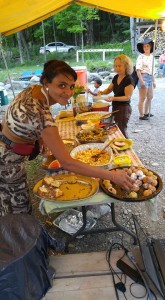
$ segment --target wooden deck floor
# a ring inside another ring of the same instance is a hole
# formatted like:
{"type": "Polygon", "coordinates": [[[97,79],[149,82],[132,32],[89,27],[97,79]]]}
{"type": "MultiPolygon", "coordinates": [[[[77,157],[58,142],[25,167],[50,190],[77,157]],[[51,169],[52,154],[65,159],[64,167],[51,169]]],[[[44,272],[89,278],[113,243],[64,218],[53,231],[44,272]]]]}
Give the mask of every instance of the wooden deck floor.
{"type": "MultiPolygon", "coordinates": [[[[96,253],[68,254],[64,255],[50,257],[50,265],[56,269],[56,277],[54,281],[52,287],[45,296],[42,300],[113,300],[117,299],[114,287],[113,280],[108,264],[106,260],[106,252],[98,252],[96,253]]],[[[121,274],[120,270],[116,266],[116,261],[121,258],[123,252],[119,250],[120,251],[113,251],[111,261],[112,266],[117,273],[121,274]]],[[[145,290],[143,286],[137,284],[131,289],[135,296],[142,296],[141,300],[147,300],[147,296],[143,297],[145,294],[145,290]]],[[[128,300],[132,300],[137,299],[131,295],[130,290],[130,286],[133,281],[127,276],[126,285],[126,292],[125,294],[128,300]]],[[[125,298],[122,292],[119,291],[119,299],[124,300],[125,298]]],[[[157,299],[162,299],[161,297],[157,296],[157,299]]],[[[116,282],[118,282],[116,275],[115,277],[116,282]]]]}

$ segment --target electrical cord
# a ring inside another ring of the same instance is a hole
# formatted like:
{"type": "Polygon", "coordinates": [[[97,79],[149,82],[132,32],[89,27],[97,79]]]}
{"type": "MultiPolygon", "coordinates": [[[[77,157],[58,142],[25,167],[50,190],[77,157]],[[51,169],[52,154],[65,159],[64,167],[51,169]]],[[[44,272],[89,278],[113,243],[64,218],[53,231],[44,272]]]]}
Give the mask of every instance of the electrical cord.
{"type": "Polygon", "coordinates": [[[117,245],[118,249],[122,248],[124,250],[124,254],[122,255],[121,259],[125,256],[126,252],[125,254],[125,249],[123,245],[118,243],[114,243],[113,245],[112,243],[109,250],[107,250],[106,255],[106,259],[108,263],[111,273],[112,273],[112,277],[115,290],[117,300],[119,300],[118,290],[122,292],[126,300],[127,300],[125,293],[126,291],[126,286],[125,288],[126,280],[126,275],[124,274],[122,274],[121,277],[116,273],[111,264],[111,255],[112,249],[114,249],[117,245]],[[119,280],[119,281],[117,284],[115,281],[115,275],[119,280]],[[124,275],[124,283],[122,280],[123,275],[124,275]]]}
{"type": "MultiPolygon", "coordinates": [[[[120,259],[121,259],[126,255],[132,263],[141,276],[142,280],[143,278],[144,285],[143,285],[146,290],[146,294],[140,297],[133,295],[132,290],[132,286],[138,283],[132,283],[130,286],[130,292],[132,296],[138,299],[140,299],[146,296],[147,294],[147,300],[157,300],[157,298],[153,291],[150,289],[142,272],[138,266],[135,259],[133,255],[129,250],[125,248],[123,241],[123,237],[124,231],[121,238],[121,244],[119,243],[115,243],[111,244],[109,251],[108,249],[106,255],[106,259],[109,265],[110,270],[111,270],[114,286],[117,299],[118,300],[119,300],[118,290],[119,290],[124,293],[123,294],[126,300],[127,300],[125,293],[126,291],[125,282],[126,284],[126,275],[124,274],[125,275],[124,284],[122,281],[122,277],[121,275],[121,279],[118,275],[114,270],[111,265],[110,260],[111,253],[113,248],[118,247],[118,249],[122,249],[121,248],[124,250],[124,254],[123,255],[120,259]],[[118,276],[119,282],[115,284],[115,280],[114,275],[118,276]]],[[[130,217],[126,224],[126,225],[131,221],[132,217],[130,217]]]]}
{"type": "Polygon", "coordinates": [[[144,298],[147,294],[147,290],[145,286],[143,286],[145,289],[145,294],[141,296],[135,296],[132,291],[132,287],[135,285],[138,285],[140,283],[133,282],[132,284],[131,282],[130,289],[130,294],[135,298],[140,299],[144,298]]]}
{"type": "Polygon", "coordinates": [[[157,299],[154,293],[150,289],[142,272],[138,266],[132,253],[127,250],[122,244],[118,243],[113,243],[107,251],[106,254],[106,261],[108,262],[109,268],[111,272],[114,286],[116,295],[116,299],[119,300],[119,297],[118,290],[122,292],[124,296],[125,299],[128,300],[125,294],[126,290],[126,285],[125,287],[126,281],[126,274],[121,274],[121,277],[116,273],[111,264],[111,253],[113,249],[120,249],[124,250],[124,252],[120,259],[121,260],[126,255],[135,267],[141,276],[143,280],[144,284],[143,286],[146,290],[145,295],[139,297],[133,294],[132,290],[132,286],[139,283],[133,282],[130,286],[130,294],[135,298],[140,299],[145,297],[147,293],[147,300],[157,300],[157,299]],[[120,281],[116,283],[115,280],[115,275],[119,280],[120,281]],[[122,279],[123,275],[124,275],[124,280],[122,279]]]}
{"type": "MultiPolygon", "coordinates": [[[[140,274],[143,280],[146,290],[148,297],[147,295],[147,299],[152,300],[157,300],[157,298],[155,294],[154,295],[153,291],[151,291],[143,274],[138,265],[136,262],[136,261],[132,253],[128,251],[127,250],[126,254],[129,259],[133,264],[140,274]]],[[[137,296],[136,298],[138,298],[137,296]]]]}

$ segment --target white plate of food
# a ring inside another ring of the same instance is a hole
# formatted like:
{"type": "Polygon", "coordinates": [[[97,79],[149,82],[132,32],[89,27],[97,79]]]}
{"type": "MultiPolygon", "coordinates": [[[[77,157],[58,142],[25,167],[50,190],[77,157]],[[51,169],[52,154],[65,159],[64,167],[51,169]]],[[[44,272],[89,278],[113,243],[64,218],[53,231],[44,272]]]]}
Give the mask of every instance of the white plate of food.
{"type": "Polygon", "coordinates": [[[104,145],[104,143],[91,143],[87,144],[83,144],[78,146],[72,150],[70,154],[72,158],[77,159],[83,162],[93,166],[103,167],[108,168],[112,160],[113,156],[112,150],[111,147],[108,146],[105,150],[99,157],[97,160],[94,158],[92,158],[93,155],[98,154],[103,149],[104,145]]]}

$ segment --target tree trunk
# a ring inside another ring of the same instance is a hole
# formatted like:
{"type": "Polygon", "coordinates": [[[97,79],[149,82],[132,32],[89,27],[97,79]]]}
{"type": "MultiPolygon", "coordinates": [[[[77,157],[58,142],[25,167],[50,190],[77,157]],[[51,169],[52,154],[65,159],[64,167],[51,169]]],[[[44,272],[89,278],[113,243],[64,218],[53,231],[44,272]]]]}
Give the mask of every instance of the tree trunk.
{"type": "Polygon", "coordinates": [[[24,62],[23,58],[23,54],[21,40],[21,32],[18,32],[17,34],[18,48],[19,48],[20,60],[21,64],[25,63],[24,62]]]}
{"type": "Polygon", "coordinates": [[[111,15],[112,14],[108,13],[108,16],[111,29],[112,35],[113,38],[114,33],[111,19],[111,15]]]}
{"type": "Polygon", "coordinates": [[[130,18],[130,33],[131,43],[132,53],[135,54],[136,50],[136,30],[135,19],[131,17],[130,18]]]}
{"type": "Polygon", "coordinates": [[[28,62],[29,60],[30,62],[30,55],[27,43],[26,42],[25,36],[23,31],[21,31],[20,34],[21,40],[26,52],[28,62]]]}
{"type": "MultiPolygon", "coordinates": [[[[84,63],[84,42],[83,29],[82,31],[81,36],[81,40],[82,54],[82,63],[84,63]]],[[[83,28],[83,24],[81,20],[81,28],[83,28]]]]}
{"type": "Polygon", "coordinates": [[[91,47],[93,44],[93,20],[89,20],[87,26],[88,26],[87,31],[87,44],[90,44],[91,47]]]}
{"type": "MultiPolygon", "coordinates": [[[[42,23],[42,30],[43,38],[44,46],[44,50],[45,50],[46,47],[45,36],[44,21],[40,22],[42,23]]],[[[44,51],[44,56],[45,61],[45,63],[47,58],[46,55],[46,51],[44,51]]]]}
{"type": "MultiPolygon", "coordinates": [[[[56,34],[55,21],[55,17],[52,18],[53,26],[53,32],[54,42],[56,42],[56,34]]],[[[56,50],[57,50],[57,49],[56,48],[56,50]]]]}

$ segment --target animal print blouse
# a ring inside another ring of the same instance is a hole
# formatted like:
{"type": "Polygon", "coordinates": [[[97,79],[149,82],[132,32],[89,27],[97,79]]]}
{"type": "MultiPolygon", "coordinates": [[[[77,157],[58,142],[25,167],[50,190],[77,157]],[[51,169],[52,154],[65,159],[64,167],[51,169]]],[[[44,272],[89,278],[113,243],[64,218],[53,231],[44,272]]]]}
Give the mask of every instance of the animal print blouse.
{"type": "Polygon", "coordinates": [[[34,85],[29,87],[17,95],[14,100],[10,105],[7,112],[6,117],[6,125],[12,132],[18,136],[27,140],[34,141],[40,138],[41,133],[44,128],[52,126],[56,126],[55,125],[54,121],[49,109],[46,98],[42,91],[42,87],[38,85],[34,85]]]}

